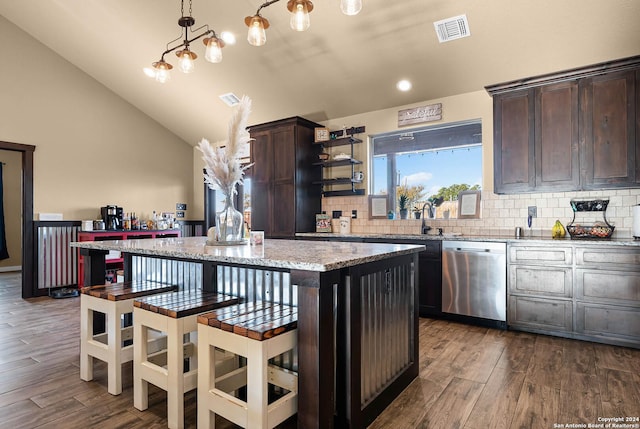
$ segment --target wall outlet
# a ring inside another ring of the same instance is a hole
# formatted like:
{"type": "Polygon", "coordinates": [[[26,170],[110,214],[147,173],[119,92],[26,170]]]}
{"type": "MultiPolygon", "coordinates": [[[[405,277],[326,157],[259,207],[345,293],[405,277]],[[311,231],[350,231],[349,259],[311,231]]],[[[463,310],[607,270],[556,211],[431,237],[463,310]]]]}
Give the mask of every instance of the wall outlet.
{"type": "Polygon", "coordinates": [[[528,216],[533,217],[531,218],[536,218],[537,216],[537,206],[529,206],[528,209],[528,216]]]}
{"type": "Polygon", "coordinates": [[[186,210],[187,208],[187,204],[185,203],[176,203],[176,210],[186,210]]]}
{"type": "Polygon", "coordinates": [[[352,210],[351,214],[351,218],[353,219],[357,219],[357,210],[352,210]]]}
{"type": "Polygon", "coordinates": [[[176,217],[179,218],[184,218],[185,214],[184,211],[177,211],[176,213],[176,217]]]}

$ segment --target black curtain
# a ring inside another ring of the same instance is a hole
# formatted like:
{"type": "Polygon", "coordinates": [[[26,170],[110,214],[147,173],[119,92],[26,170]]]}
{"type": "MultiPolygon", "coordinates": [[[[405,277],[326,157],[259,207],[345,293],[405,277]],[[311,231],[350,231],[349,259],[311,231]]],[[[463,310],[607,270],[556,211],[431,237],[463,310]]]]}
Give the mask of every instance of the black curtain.
{"type": "Polygon", "coordinates": [[[0,260],[8,259],[9,257],[6,241],[4,214],[3,191],[3,165],[4,164],[0,163],[0,260]]]}

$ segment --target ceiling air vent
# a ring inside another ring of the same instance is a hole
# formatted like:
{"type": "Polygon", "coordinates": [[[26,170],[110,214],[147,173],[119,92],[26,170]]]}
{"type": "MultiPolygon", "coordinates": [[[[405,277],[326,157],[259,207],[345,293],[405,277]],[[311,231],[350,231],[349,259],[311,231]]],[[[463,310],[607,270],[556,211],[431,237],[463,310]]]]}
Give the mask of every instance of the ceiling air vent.
{"type": "Polygon", "coordinates": [[[239,104],[239,99],[235,94],[231,93],[225,93],[227,94],[220,95],[219,98],[226,104],[231,107],[235,106],[235,105],[239,104]]]}
{"type": "Polygon", "coordinates": [[[434,22],[435,29],[440,43],[441,43],[457,39],[470,36],[470,31],[468,21],[466,15],[461,15],[434,22]]]}

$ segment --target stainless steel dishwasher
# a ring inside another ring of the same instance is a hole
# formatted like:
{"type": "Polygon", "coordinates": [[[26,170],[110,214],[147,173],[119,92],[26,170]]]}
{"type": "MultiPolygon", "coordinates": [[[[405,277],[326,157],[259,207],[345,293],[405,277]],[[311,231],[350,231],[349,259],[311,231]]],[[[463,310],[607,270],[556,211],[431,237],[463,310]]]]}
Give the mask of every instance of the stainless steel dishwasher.
{"type": "Polygon", "coordinates": [[[452,241],[442,241],[442,312],[499,321],[506,323],[506,244],[494,242],[452,241]]]}

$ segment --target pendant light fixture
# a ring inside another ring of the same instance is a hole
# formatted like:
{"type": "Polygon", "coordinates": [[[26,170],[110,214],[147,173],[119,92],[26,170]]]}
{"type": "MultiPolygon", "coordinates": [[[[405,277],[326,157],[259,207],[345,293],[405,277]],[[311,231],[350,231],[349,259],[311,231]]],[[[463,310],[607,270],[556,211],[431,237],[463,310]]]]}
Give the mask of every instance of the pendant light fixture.
{"type": "Polygon", "coordinates": [[[313,5],[311,1],[307,0],[289,0],[287,4],[287,8],[291,13],[290,24],[291,28],[297,31],[304,31],[308,29],[310,25],[310,21],[309,14],[313,9],[313,5]]]}
{"type": "Polygon", "coordinates": [[[362,0],[341,0],[341,9],[344,14],[350,16],[358,14],[362,8],[362,0]]]}
{"type": "Polygon", "coordinates": [[[189,0],[189,15],[185,16],[184,9],[184,0],[181,0],[181,16],[178,21],[178,25],[184,29],[184,40],[182,34],[177,38],[169,42],[166,49],[162,54],[160,60],[152,64],[155,75],[155,80],[161,83],[167,82],[170,78],[170,71],[173,67],[171,64],[165,61],[165,55],[175,51],[178,58],[178,69],[185,73],[192,73],[195,67],[195,61],[198,56],[190,48],[191,43],[206,36],[203,42],[206,47],[205,52],[205,59],[210,62],[215,63],[219,63],[222,59],[222,49],[225,45],[224,41],[216,36],[215,31],[210,29],[206,24],[194,30],[191,29],[195,23],[195,19],[191,16],[192,10],[192,0],[189,0]],[[193,35],[203,29],[202,34],[193,35]],[[179,44],[172,46],[175,42],[180,42],[179,44]]]}
{"type": "MultiPolygon", "coordinates": [[[[250,44],[254,46],[263,46],[266,42],[266,30],[269,26],[269,21],[260,15],[260,11],[264,8],[276,3],[281,0],[270,0],[261,5],[253,16],[247,16],[244,21],[248,28],[248,34],[247,39],[250,44]]],[[[313,3],[308,0],[288,0],[287,7],[291,13],[290,24],[291,28],[297,31],[304,31],[309,28],[310,24],[309,14],[313,9],[313,3]]]]}

